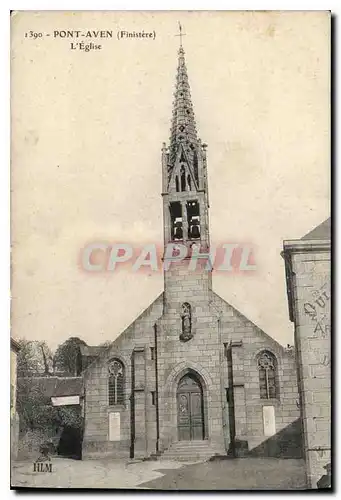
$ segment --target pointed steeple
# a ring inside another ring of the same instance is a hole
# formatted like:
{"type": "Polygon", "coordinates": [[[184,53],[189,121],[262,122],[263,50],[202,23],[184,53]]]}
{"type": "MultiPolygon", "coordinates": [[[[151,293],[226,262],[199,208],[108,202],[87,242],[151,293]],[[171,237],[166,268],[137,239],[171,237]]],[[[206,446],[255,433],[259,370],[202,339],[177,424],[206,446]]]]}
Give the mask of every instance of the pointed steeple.
{"type": "Polygon", "coordinates": [[[164,234],[165,246],[171,241],[180,241],[190,247],[195,242],[200,242],[201,248],[209,249],[209,234],[208,211],[209,205],[208,196],[207,173],[206,144],[202,144],[197,135],[195,120],[182,41],[183,33],[179,25],[180,46],[178,53],[178,64],[174,97],[171,133],[169,148],[164,142],[162,149],[162,170],[163,176],[162,191],[164,210],[164,234]]]}
{"type": "Polygon", "coordinates": [[[181,28],[180,30],[180,47],[178,53],[178,64],[176,80],[176,86],[174,95],[172,123],[169,152],[169,166],[171,170],[176,160],[181,145],[187,159],[194,171],[196,171],[194,164],[194,153],[198,146],[198,142],[193,105],[191,100],[191,96],[185,59],[185,53],[182,44],[181,28]]]}

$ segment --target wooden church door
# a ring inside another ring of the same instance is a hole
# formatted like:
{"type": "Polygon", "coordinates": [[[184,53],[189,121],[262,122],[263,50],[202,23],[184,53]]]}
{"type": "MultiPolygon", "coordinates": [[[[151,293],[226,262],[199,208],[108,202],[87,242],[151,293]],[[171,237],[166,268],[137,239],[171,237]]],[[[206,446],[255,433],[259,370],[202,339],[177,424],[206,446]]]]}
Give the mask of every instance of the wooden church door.
{"type": "Polygon", "coordinates": [[[178,436],[179,440],[204,440],[204,425],[203,402],[203,394],[200,382],[192,375],[186,375],[180,380],[177,392],[178,424],[178,436]]]}

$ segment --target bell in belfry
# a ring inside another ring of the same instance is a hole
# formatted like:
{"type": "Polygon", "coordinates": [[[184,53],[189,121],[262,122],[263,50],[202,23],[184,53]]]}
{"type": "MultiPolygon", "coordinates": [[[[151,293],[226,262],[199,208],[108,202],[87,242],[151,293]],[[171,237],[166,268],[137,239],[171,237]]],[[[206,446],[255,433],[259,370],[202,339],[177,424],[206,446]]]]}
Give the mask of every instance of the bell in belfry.
{"type": "Polygon", "coordinates": [[[174,239],[181,239],[183,238],[183,234],[182,223],[180,222],[176,222],[175,224],[174,239]]]}
{"type": "Polygon", "coordinates": [[[195,239],[200,238],[200,230],[199,223],[197,220],[193,220],[192,222],[190,238],[195,239]]]}

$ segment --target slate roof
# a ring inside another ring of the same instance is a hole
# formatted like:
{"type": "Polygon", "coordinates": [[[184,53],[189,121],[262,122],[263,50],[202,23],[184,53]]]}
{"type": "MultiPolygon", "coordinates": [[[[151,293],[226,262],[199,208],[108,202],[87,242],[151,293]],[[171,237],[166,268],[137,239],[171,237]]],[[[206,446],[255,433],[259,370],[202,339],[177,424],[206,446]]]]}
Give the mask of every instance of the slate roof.
{"type": "Polygon", "coordinates": [[[87,356],[96,357],[102,353],[108,347],[104,346],[94,346],[80,345],[80,351],[82,356],[87,356]]]}
{"type": "Polygon", "coordinates": [[[301,238],[303,240],[330,240],[331,238],[331,218],[326,219],[326,220],[311,231],[301,238]]]}
{"type": "Polygon", "coordinates": [[[60,396],[64,396],[81,395],[83,392],[83,381],[82,377],[74,377],[70,378],[62,378],[58,379],[55,387],[53,396],[56,397],[60,396]]]}
{"type": "Polygon", "coordinates": [[[18,342],[13,338],[11,337],[10,341],[11,345],[11,350],[15,352],[19,352],[20,348],[20,346],[18,342]]]}
{"type": "Polygon", "coordinates": [[[71,396],[78,395],[80,396],[83,395],[83,381],[82,377],[62,377],[48,376],[46,377],[20,377],[18,380],[18,385],[19,391],[21,386],[20,382],[25,381],[30,382],[31,387],[36,389],[46,398],[50,400],[51,397],[71,396]]]}

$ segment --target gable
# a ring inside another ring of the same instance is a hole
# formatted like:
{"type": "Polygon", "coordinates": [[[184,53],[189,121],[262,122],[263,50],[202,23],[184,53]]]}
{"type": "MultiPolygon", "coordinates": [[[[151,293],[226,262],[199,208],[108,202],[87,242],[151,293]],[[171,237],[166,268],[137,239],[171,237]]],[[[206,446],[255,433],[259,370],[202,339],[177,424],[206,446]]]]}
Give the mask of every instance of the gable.
{"type": "Polygon", "coordinates": [[[163,301],[164,293],[162,292],[121,334],[106,348],[102,351],[96,359],[87,367],[83,373],[85,377],[97,366],[102,363],[104,363],[112,357],[119,357],[126,364],[134,347],[140,346],[149,343],[154,344],[154,325],[158,319],[162,316],[163,308],[163,301]]]}
{"type": "Polygon", "coordinates": [[[171,190],[171,186],[175,186],[175,176],[178,176],[180,179],[180,165],[185,164],[188,169],[189,174],[191,178],[191,181],[195,190],[198,190],[198,183],[193,171],[191,164],[189,160],[186,152],[182,144],[181,144],[178,150],[176,158],[174,165],[170,174],[168,185],[168,190],[171,190]]]}
{"type": "Polygon", "coordinates": [[[222,330],[223,336],[225,331],[225,336],[231,338],[232,336],[236,338],[236,340],[243,340],[243,336],[247,335],[248,337],[252,336],[255,340],[257,339],[273,349],[277,353],[282,354],[287,352],[284,347],[273,338],[266,333],[245,316],[216,293],[212,291],[212,301],[217,310],[222,312],[223,323],[222,330]]]}
{"type": "Polygon", "coordinates": [[[301,238],[303,240],[330,240],[331,236],[331,218],[328,218],[322,223],[316,227],[311,231],[301,238]]]}

